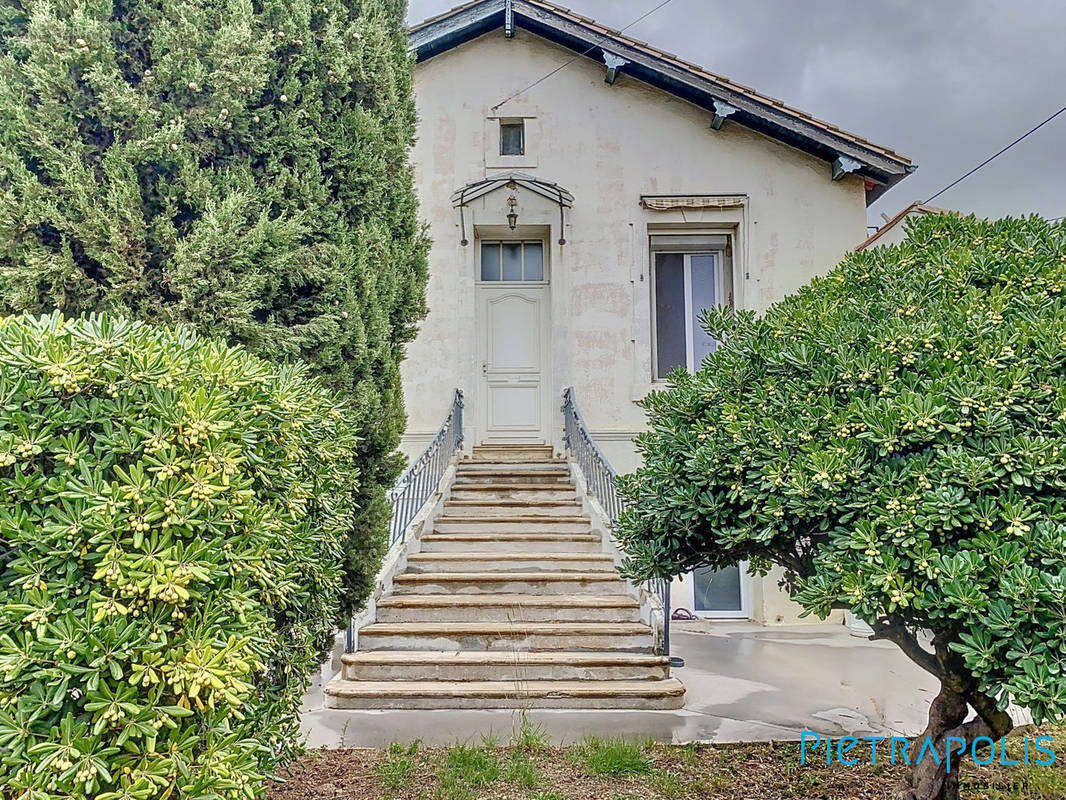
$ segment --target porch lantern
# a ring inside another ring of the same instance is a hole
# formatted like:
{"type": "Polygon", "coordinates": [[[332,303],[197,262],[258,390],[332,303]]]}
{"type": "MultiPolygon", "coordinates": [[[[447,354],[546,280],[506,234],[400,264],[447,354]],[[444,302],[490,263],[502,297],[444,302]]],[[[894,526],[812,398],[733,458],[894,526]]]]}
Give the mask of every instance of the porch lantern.
{"type": "Polygon", "coordinates": [[[509,211],[506,215],[509,228],[512,232],[516,229],[518,214],[516,209],[517,205],[517,198],[513,195],[509,197],[507,202],[509,211]]]}

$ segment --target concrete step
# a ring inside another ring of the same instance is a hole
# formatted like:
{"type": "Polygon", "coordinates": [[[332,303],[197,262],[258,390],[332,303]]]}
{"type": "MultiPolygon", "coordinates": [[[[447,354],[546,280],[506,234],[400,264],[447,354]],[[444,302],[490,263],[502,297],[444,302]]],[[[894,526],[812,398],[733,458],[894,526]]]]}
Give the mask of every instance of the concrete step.
{"type": "Polygon", "coordinates": [[[358,633],[358,650],[433,650],[448,651],[463,650],[486,651],[620,651],[650,653],[652,649],[651,628],[641,623],[557,622],[399,622],[395,623],[374,623],[360,629],[358,633]]]}
{"type": "Polygon", "coordinates": [[[466,552],[473,551],[507,553],[512,552],[576,552],[597,553],[602,551],[602,544],[599,536],[591,533],[482,533],[446,534],[433,532],[421,536],[421,552],[466,552]]]}
{"type": "Polygon", "coordinates": [[[343,655],[343,679],[350,681],[465,681],[594,680],[667,680],[669,658],[665,656],[619,652],[598,653],[577,651],[537,652],[464,651],[452,652],[428,651],[369,651],[343,655]]]}
{"type": "Polygon", "coordinates": [[[488,481],[505,486],[540,487],[545,488],[573,487],[572,480],[567,472],[552,472],[527,474],[523,473],[509,474],[497,471],[463,472],[457,474],[452,488],[463,488],[477,484],[482,484],[488,481]]]}
{"type": "Polygon", "coordinates": [[[377,603],[376,622],[385,623],[412,621],[429,622],[640,622],[640,607],[638,601],[628,595],[589,595],[473,594],[459,595],[437,594],[402,594],[383,597],[377,603]]]}
{"type": "Polygon", "coordinates": [[[570,476],[569,463],[563,459],[553,457],[544,461],[519,463],[509,462],[494,462],[481,459],[464,458],[457,463],[456,468],[457,475],[498,474],[505,475],[521,475],[534,477],[555,476],[570,476]]]}
{"type": "Polygon", "coordinates": [[[471,681],[458,682],[436,681],[348,681],[336,678],[326,686],[326,707],[342,709],[372,708],[377,709],[489,708],[553,708],[632,709],[658,710],[682,708],[684,698],[684,686],[674,678],[654,681],[471,681]]]}
{"type": "Polygon", "coordinates": [[[409,594],[527,594],[550,595],[586,594],[604,595],[626,594],[626,584],[615,571],[608,570],[584,572],[529,572],[511,573],[487,572],[402,573],[394,578],[394,595],[409,594]]]}
{"type": "Polygon", "coordinates": [[[551,515],[475,516],[459,513],[437,517],[433,524],[433,530],[437,533],[588,533],[592,530],[589,518],[576,515],[551,515]]]}
{"type": "Polygon", "coordinates": [[[549,461],[555,458],[554,448],[550,445],[513,445],[492,444],[474,446],[472,450],[472,457],[474,461],[495,460],[505,463],[523,463],[549,461]]]}
{"type": "Polygon", "coordinates": [[[455,571],[465,572],[506,573],[531,572],[586,572],[598,570],[613,570],[614,564],[612,557],[604,553],[581,553],[569,552],[537,553],[477,552],[469,551],[454,553],[424,552],[415,553],[408,556],[407,571],[414,573],[439,573],[455,571]]]}
{"type": "Polygon", "coordinates": [[[542,451],[553,452],[552,446],[542,441],[538,442],[529,441],[517,442],[498,442],[488,441],[473,446],[473,453],[495,450],[517,452],[535,452],[542,451]]]}
{"type": "Polygon", "coordinates": [[[508,499],[504,500],[482,499],[450,499],[444,503],[442,516],[505,517],[529,515],[542,516],[581,516],[582,506],[575,496],[568,499],[540,500],[520,500],[508,499]]]}
{"type": "Polygon", "coordinates": [[[452,486],[450,497],[452,501],[467,500],[490,504],[495,504],[501,501],[521,501],[527,503],[538,503],[542,501],[573,501],[577,499],[576,489],[567,482],[556,486],[541,484],[516,484],[492,483],[462,484],[457,483],[452,486]]]}

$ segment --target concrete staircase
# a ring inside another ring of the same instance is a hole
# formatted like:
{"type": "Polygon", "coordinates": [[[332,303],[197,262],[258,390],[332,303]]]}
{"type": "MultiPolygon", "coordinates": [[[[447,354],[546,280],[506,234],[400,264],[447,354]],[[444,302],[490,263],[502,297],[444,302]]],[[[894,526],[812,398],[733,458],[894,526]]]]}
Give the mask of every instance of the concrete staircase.
{"type": "Polygon", "coordinates": [[[618,575],[577,496],[566,462],[555,457],[549,446],[494,445],[474,447],[473,457],[461,461],[443,511],[421,538],[421,550],[408,556],[406,570],[394,578],[392,592],[377,601],[376,620],[359,631],[357,652],[343,656],[343,672],[325,687],[326,707],[356,709],[515,708],[592,708],[675,709],[683,705],[684,686],[668,674],[668,658],[653,654],[653,633],[640,619],[640,606],[618,575]]]}

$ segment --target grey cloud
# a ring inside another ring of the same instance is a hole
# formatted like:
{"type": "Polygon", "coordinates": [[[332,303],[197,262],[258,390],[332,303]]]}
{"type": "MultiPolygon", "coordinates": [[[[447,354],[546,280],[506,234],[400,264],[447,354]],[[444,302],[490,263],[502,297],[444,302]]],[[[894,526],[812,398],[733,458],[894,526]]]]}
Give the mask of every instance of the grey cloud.
{"type": "MultiPolygon", "coordinates": [[[[803,0],[675,0],[627,32],[912,157],[921,168],[870,208],[871,223],[881,211],[890,215],[913,199],[924,199],[1066,104],[1066,6],[1059,0],[803,0]]],[[[1037,212],[1054,218],[1066,214],[1066,114],[937,200],[936,204],[989,216],[1037,212]]],[[[655,0],[570,0],[569,7],[614,27],[624,27],[656,4],[655,0]]],[[[412,0],[409,19],[413,22],[450,8],[449,0],[412,0]]],[[[540,91],[551,90],[547,80],[540,91]]]]}

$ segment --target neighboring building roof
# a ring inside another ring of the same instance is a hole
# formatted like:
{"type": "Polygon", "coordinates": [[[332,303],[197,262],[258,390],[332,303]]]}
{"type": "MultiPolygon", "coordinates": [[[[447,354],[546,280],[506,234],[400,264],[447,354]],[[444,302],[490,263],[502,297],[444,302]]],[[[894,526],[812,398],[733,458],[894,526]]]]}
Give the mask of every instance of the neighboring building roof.
{"type": "Polygon", "coordinates": [[[860,251],[872,246],[885,234],[901,225],[907,217],[916,214],[959,213],[953,211],[924,204],[916,200],[904,208],[895,215],[857,247],[855,251],[860,251]]]}
{"type": "Polygon", "coordinates": [[[498,28],[509,30],[519,27],[589,58],[602,61],[605,53],[623,61],[616,70],[714,112],[718,124],[724,117],[832,163],[834,178],[851,171],[866,179],[868,205],[917,168],[907,157],[784,104],[781,100],[759,94],[753,89],[725,78],[546,0],[474,0],[409,28],[409,43],[419,62],[423,61],[498,28]]]}

